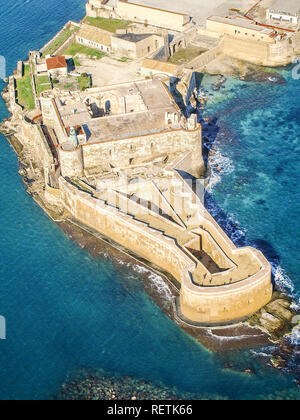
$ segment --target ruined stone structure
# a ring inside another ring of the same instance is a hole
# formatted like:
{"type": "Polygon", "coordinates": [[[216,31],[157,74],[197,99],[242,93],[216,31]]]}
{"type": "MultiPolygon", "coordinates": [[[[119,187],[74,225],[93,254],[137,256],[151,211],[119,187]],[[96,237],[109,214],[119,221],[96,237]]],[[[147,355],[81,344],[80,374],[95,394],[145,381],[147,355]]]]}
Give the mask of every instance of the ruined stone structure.
{"type": "Polygon", "coordinates": [[[254,313],[270,301],[272,295],[271,272],[270,264],[259,251],[251,248],[237,249],[206,210],[201,200],[203,189],[202,183],[194,181],[204,173],[201,127],[195,115],[188,119],[182,116],[167,87],[159,80],[152,80],[94,89],[83,92],[50,94],[49,92],[42,94],[43,132],[46,136],[50,151],[57,154],[56,159],[44,162],[46,183],[45,195],[48,200],[61,203],[71,217],[90,229],[107,237],[171,275],[180,289],[180,297],[176,305],[177,314],[184,322],[199,325],[218,325],[239,321],[254,313]],[[192,183],[190,175],[196,177],[192,183]]]}

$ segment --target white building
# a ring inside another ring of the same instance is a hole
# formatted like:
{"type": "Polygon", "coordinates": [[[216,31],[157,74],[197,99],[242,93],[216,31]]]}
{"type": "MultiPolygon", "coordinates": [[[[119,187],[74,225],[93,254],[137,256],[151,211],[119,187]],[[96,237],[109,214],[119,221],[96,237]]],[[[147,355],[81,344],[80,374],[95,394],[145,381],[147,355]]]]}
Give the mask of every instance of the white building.
{"type": "Polygon", "coordinates": [[[273,4],[267,11],[267,19],[279,22],[288,23],[295,24],[293,25],[298,25],[299,21],[300,13],[300,4],[299,0],[276,0],[273,4]]]}

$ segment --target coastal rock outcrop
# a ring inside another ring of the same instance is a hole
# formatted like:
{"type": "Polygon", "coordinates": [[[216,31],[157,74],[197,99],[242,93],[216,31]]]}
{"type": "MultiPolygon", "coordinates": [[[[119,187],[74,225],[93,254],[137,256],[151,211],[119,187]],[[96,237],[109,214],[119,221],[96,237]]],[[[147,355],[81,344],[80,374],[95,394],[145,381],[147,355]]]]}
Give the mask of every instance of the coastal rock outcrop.
{"type": "Polygon", "coordinates": [[[294,301],[290,298],[284,294],[279,292],[275,292],[272,301],[258,312],[251,317],[248,322],[250,326],[258,327],[264,331],[268,333],[272,342],[277,343],[281,341],[286,335],[290,334],[295,326],[293,322],[294,317],[298,314],[296,312],[292,307],[294,301]]]}
{"type": "Polygon", "coordinates": [[[248,71],[245,76],[241,79],[247,82],[257,82],[273,84],[280,85],[286,84],[286,81],[284,77],[280,74],[276,72],[267,72],[263,70],[257,69],[256,69],[248,71]]]}

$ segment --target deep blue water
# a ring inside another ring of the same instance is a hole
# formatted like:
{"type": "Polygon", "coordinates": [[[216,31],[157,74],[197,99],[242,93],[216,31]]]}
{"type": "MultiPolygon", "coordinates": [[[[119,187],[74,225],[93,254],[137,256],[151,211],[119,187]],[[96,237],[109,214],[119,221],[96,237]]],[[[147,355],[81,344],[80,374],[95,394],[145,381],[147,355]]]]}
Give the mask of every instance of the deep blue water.
{"type": "MultiPolygon", "coordinates": [[[[1,190],[0,213],[0,314],[7,318],[7,341],[0,341],[0,399],[46,399],[55,394],[68,375],[79,367],[102,368],[118,374],[134,376],[199,394],[232,398],[259,398],[263,395],[295,388],[291,377],[257,365],[250,352],[237,352],[231,356],[258,371],[255,376],[222,371],[223,359],[207,351],[184,333],[159,310],[143,291],[138,274],[120,270],[110,262],[100,258],[93,258],[67,238],[26,193],[17,172],[17,159],[4,137],[0,135],[0,168],[1,190]]],[[[218,138],[216,144],[222,155],[221,162],[227,157],[227,170],[232,176],[224,174],[212,191],[210,205],[216,211],[217,205],[235,220],[239,221],[247,236],[245,240],[266,241],[295,288],[299,291],[299,263],[296,238],[299,219],[299,158],[297,94],[299,99],[300,85],[292,82],[285,88],[260,87],[259,93],[251,86],[236,88],[234,82],[227,88],[222,102],[211,106],[210,113],[218,112],[221,130],[227,130],[230,139],[218,138]],[[261,95],[260,103],[253,104],[254,95],[261,95]],[[240,97],[246,98],[249,106],[242,106],[240,97]],[[229,97],[234,86],[233,97],[229,97]],[[259,122],[262,115],[265,122],[259,122]]],[[[0,5],[0,54],[6,56],[9,75],[18,59],[26,58],[27,50],[39,48],[70,19],[80,19],[84,14],[84,0],[8,0],[0,5]]],[[[0,101],[0,118],[7,116],[5,105],[0,101]]]]}
{"type": "MultiPolygon", "coordinates": [[[[215,154],[210,159],[212,168],[223,168],[219,174],[215,169],[212,184],[212,193],[208,203],[215,216],[220,219],[224,227],[238,245],[249,244],[256,246],[264,252],[272,264],[277,286],[292,293],[294,297],[299,298],[300,284],[300,265],[299,246],[297,239],[300,229],[300,116],[299,112],[300,102],[300,81],[292,79],[292,66],[278,71],[288,80],[286,86],[263,83],[245,83],[235,79],[228,79],[225,91],[217,93],[204,113],[214,118],[218,132],[214,144],[215,154]],[[226,220],[222,220],[224,215],[226,220]]],[[[204,81],[204,85],[209,86],[213,78],[207,77],[204,81]]]]}

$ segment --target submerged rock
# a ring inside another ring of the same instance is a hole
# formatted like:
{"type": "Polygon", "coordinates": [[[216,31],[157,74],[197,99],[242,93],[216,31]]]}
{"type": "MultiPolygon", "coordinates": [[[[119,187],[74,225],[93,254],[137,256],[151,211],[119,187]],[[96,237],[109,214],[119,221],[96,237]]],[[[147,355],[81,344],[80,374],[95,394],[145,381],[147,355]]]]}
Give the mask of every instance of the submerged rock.
{"type": "Polygon", "coordinates": [[[57,400],[130,400],[134,401],[139,400],[181,400],[198,399],[202,400],[213,399],[226,399],[219,395],[203,395],[187,393],[181,393],[177,390],[168,388],[164,386],[158,386],[152,383],[130,377],[122,377],[112,376],[103,370],[91,371],[82,369],[73,375],[66,383],[62,385],[61,389],[58,395],[53,398],[57,400]]]}
{"type": "Polygon", "coordinates": [[[247,73],[244,77],[240,78],[244,81],[249,82],[258,82],[267,83],[271,84],[282,85],[287,83],[285,78],[278,73],[272,72],[268,72],[261,70],[254,70],[247,73]]]}

